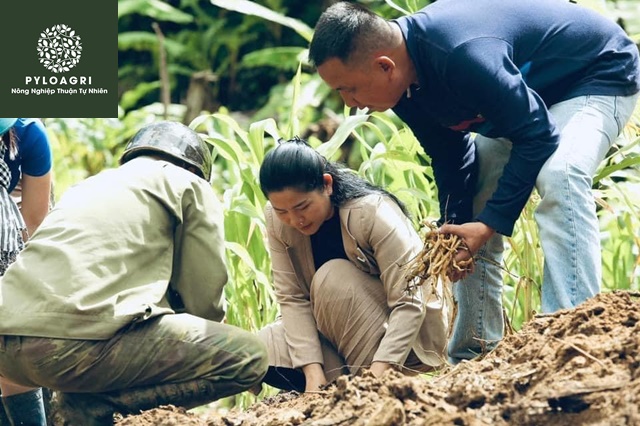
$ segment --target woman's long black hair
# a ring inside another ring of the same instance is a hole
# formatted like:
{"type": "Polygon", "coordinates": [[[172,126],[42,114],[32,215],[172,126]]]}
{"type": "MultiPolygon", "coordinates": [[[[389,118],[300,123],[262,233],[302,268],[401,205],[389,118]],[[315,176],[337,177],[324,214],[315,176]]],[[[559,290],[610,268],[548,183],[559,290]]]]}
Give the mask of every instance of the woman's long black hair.
{"type": "Polygon", "coordinates": [[[329,161],[308,144],[306,140],[296,137],[280,144],[276,148],[267,153],[261,166],[259,176],[261,190],[267,197],[272,192],[278,192],[289,188],[304,192],[324,189],[323,174],[328,173],[333,177],[333,192],[330,199],[334,206],[341,207],[346,201],[372,194],[385,194],[394,200],[408,218],[409,216],[406,207],[397,197],[380,187],[372,184],[359,176],[349,169],[337,163],[329,161]]]}

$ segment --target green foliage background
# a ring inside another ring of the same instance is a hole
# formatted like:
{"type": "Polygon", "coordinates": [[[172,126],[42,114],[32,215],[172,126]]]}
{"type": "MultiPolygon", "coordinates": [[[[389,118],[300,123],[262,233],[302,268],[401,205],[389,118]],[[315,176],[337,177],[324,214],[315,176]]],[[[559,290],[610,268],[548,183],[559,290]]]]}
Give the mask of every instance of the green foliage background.
{"type": "MultiPolygon", "coordinates": [[[[44,119],[53,142],[56,197],[60,197],[69,186],[108,167],[115,167],[126,142],[143,125],[163,118],[186,122],[214,146],[215,164],[213,187],[225,206],[226,244],[231,283],[227,286],[228,322],[253,331],[274,320],[278,310],[274,300],[263,210],[265,202],[256,178],[262,159],[280,137],[304,136],[327,157],[344,162],[361,175],[397,194],[408,206],[418,227],[421,222],[438,218],[437,195],[429,160],[409,129],[391,113],[362,114],[344,109],[338,96],[330,91],[306,63],[306,48],[318,16],[332,1],[302,2],[291,0],[118,0],[120,116],[116,119],[44,119]]],[[[603,290],[627,289],[640,290],[640,141],[638,129],[632,124],[600,169],[594,183],[601,226],[603,262],[603,290]]],[[[538,310],[543,259],[533,215],[538,199],[534,193],[516,226],[514,237],[506,240],[504,302],[509,317],[516,330],[538,310]]],[[[640,39],[640,11],[636,2],[584,0],[585,4],[621,22],[634,39],[640,39]]],[[[425,0],[361,0],[366,5],[389,18],[416,11],[430,2],[425,0]]],[[[250,397],[239,395],[234,402],[246,404],[250,397]]],[[[631,122],[640,124],[640,113],[631,122]]]]}

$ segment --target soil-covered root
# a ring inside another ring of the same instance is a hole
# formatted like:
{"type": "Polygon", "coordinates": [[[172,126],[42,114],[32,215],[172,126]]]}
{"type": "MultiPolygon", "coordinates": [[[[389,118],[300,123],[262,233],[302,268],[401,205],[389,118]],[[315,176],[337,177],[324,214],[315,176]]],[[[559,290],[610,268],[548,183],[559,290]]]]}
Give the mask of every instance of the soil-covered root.
{"type": "Polygon", "coordinates": [[[449,276],[455,271],[460,272],[472,270],[474,260],[473,257],[460,261],[455,259],[457,252],[461,250],[468,250],[467,246],[458,235],[439,233],[437,224],[433,223],[427,223],[423,247],[419,254],[406,265],[406,274],[407,290],[411,290],[418,286],[435,287],[439,281],[443,282],[447,282],[449,276]]]}

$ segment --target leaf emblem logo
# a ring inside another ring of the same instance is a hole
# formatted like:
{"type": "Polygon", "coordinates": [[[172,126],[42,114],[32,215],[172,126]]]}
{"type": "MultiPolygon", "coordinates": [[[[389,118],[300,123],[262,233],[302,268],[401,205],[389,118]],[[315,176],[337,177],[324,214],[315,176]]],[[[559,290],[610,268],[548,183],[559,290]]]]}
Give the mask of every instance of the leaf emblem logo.
{"type": "Polygon", "coordinates": [[[60,73],[67,72],[78,64],[81,56],[82,46],[80,37],[76,34],[75,30],[64,24],[58,24],[44,30],[40,35],[37,46],[37,51],[40,63],[47,69],[55,73],[60,73]]]}

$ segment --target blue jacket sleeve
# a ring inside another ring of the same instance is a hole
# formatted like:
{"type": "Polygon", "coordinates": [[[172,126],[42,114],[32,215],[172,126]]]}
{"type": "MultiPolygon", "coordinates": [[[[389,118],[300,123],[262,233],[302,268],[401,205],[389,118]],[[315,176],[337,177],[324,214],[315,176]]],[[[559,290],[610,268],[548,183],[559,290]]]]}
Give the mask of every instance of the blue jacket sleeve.
{"type": "Polygon", "coordinates": [[[557,148],[559,137],[559,133],[543,101],[537,93],[528,87],[519,70],[512,60],[511,46],[503,40],[492,38],[479,38],[459,46],[450,56],[446,73],[451,91],[457,95],[461,103],[480,112],[491,126],[491,133],[488,137],[505,137],[512,142],[511,156],[506,165],[495,192],[476,219],[486,224],[502,234],[511,235],[514,225],[529,197],[541,167],[557,148]]]}
{"type": "Polygon", "coordinates": [[[18,139],[18,148],[21,159],[21,169],[24,174],[37,177],[42,176],[49,172],[52,166],[52,154],[48,135],[44,126],[40,120],[32,118],[20,118],[16,127],[15,126],[18,139]]]}

